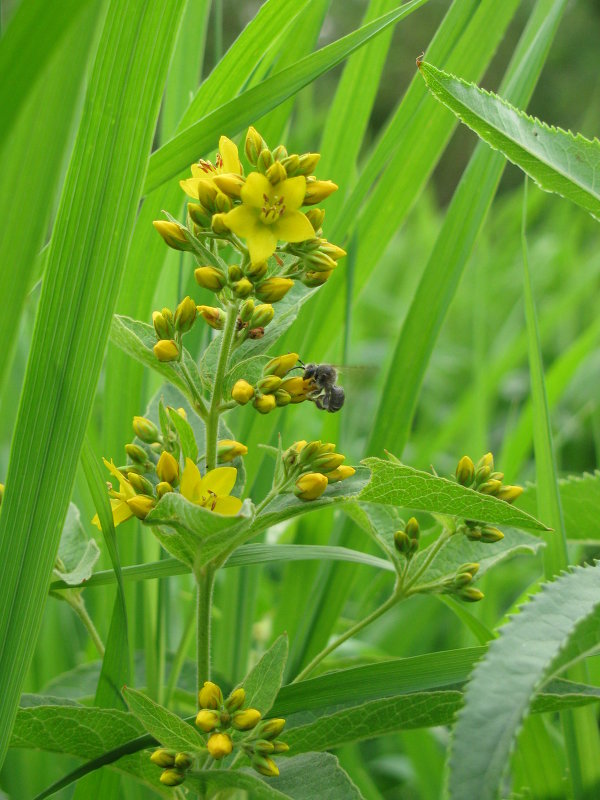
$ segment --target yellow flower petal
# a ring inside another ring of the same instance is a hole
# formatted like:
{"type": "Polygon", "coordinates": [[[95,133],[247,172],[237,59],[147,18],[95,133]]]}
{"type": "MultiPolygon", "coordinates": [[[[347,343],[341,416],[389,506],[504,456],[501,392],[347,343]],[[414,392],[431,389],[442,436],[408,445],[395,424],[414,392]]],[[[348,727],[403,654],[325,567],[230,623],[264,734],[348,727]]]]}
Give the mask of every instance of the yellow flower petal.
{"type": "Polygon", "coordinates": [[[113,500],[111,502],[113,517],[113,524],[116,526],[127,520],[133,516],[133,514],[127,503],[123,501],[113,500]]]}
{"type": "Polygon", "coordinates": [[[275,251],[277,243],[276,225],[267,226],[265,225],[258,225],[253,234],[246,237],[250,254],[252,264],[258,264],[267,260],[275,251]]]}
{"type": "Polygon", "coordinates": [[[181,478],[180,491],[185,498],[194,503],[199,503],[201,496],[201,488],[202,480],[200,472],[196,464],[191,459],[186,458],[185,463],[185,467],[181,478]]]}
{"type": "Polygon", "coordinates": [[[222,157],[223,162],[222,173],[230,173],[241,174],[240,162],[238,153],[238,149],[234,142],[225,136],[221,136],[219,142],[219,151],[222,157]]]}
{"type": "Polygon", "coordinates": [[[218,496],[211,509],[216,513],[228,516],[233,516],[237,514],[241,508],[242,504],[241,498],[227,496],[225,497],[219,497],[218,496]]]}
{"type": "Polygon", "coordinates": [[[135,496],[135,491],[126,478],[118,469],[111,458],[110,462],[103,458],[103,462],[111,474],[119,480],[119,491],[127,497],[131,497],[135,496]]]}
{"type": "Polygon", "coordinates": [[[235,484],[237,473],[237,469],[233,467],[219,467],[206,473],[201,482],[201,492],[204,497],[210,492],[220,497],[229,495],[235,484]]]}
{"type": "Polygon", "coordinates": [[[190,178],[185,180],[180,180],[180,185],[184,192],[189,196],[193,198],[198,199],[198,178],[190,178]]]}
{"type": "Polygon", "coordinates": [[[274,193],[285,198],[285,204],[287,209],[295,210],[299,209],[303,202],[306,190],[306,180],[304,176],[298,176],[284,180],[275,187],[274,193]]]}
{"type": "Polygon", "coordinates": [[[245,238],[253,236],[257,228],[262,226],[258,217],[258,212],[254,209],[242,204],[232,209],[223,216],[223,221],[228,228],[239,236],[245,238]]]}
{"type": "MultiPolygon", "coordinates": [[[[268,179],[260,173],[256,172],[252,172],[248,176],[240,194],[242,201],[247,205],[259,209],[265,205],[265,194],[270,202],[274,194],[274,188],[268,179]]],[[[304,182],[304,177],[300,176],[304,182]]],[[[287,180],[282,183],[287,183],[287,180]]]]}
{"type": "Polygon", "coordinates": [[[295,210],[287,210],[284,214],[271,226],[278,239],[284,240],[290,242],[298,242],[314,238],[314,230],[308,219],[302,212],[295,210]]]}

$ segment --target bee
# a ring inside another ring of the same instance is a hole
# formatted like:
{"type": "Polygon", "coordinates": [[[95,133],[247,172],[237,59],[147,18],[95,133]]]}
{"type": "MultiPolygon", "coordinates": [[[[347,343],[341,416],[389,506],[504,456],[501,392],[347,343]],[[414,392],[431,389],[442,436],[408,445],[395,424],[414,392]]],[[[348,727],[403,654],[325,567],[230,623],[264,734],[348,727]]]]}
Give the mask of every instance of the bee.
{"type": "Polygon", "coordinates": [[[318,364],[314,363],[304,364],[300,362],[304,371],[303,379],[312,381],[316,388],[307,395],[308,399],[312,400],[319,409],[328,411],[332,413],[339,411],[344,404],[345,398],[345,393],[343,388],[336,384],[337,376],[337,371],[335,367],[330,364],[318,364]]]}

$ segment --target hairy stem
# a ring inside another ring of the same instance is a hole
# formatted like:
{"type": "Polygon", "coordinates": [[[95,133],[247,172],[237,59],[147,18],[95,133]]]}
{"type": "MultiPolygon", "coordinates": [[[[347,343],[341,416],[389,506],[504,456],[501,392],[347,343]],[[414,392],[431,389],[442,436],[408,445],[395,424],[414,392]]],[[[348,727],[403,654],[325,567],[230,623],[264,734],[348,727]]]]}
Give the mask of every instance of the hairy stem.
{"type": "Polygon", "coordinates": [[[197,656],[197,688],[199,692],[205,681],[210,680],[210,655],[212,598],[215,574],[214,567],[210,564],[195,572],[197,589],[196,624],[197,656]]]}
{"type": "Polygon", "coordinates": [[[208,410],[204,401],[197,389],[189,372],[189,371],[182,358],[179,364],[191,394],[193,400],[193,404],[200,417],[206,422],[208,414],[208,410]]]}
{"type": "Polygon", "coordinates": [[[227,369],[231,347],[235,331],[238,309],[238,303],[233,303],[227,308],[225,325],[223,331],[212,395],[207,417],[205,421],[206,425],[206,471],[216,468],[217,458],[218,426],[224,387],[224,381],[227,369]]]}
{"type": "Polygon", "coordinates": [[[93,622],[87,611],[84,601],[80,593],[66,592],[63,596],[78,616],[88,632],[93,642],[101,657],[104,657],[105,651],[105,647],[93,622]]]}
{"type": "Polygon", "coordinates": [[[410,589],[424,573],[435,557],[443,546],[454,533],[455,531],[447,528],[446,527],[436,541],[430,547],[420,567],[410,578],[404,589],[410,589]]]}

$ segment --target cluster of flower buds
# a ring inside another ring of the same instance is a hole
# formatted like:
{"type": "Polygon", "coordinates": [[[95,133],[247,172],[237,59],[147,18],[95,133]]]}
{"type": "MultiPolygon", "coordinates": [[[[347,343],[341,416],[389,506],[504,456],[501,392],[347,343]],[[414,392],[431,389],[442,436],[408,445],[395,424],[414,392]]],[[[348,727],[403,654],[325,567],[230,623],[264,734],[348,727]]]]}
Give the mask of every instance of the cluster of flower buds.
{"type": "Polygon", "coordinates": [[[159,780],[162,784],[170,787],[174,787],[182,784],[185,779],[185,774],[191,767],[193,763],[193,759],[191,755],[185,752],[178,752],[160,747],[151,754],[150,759],[154,764],[163,769],[159,780]]]}
{"type": "Polygon", "coordinates": [[[152,319],[157,338],[157,341],[153,348],[154,353],[157,359],[162,362],[180,361],[182,352],[181,341],[182,336],[192,328],[197,316],[197,308],[195,302],[187,295],[179,304],[174,313],[166,307],[159,311],[153,312],[152,319]]]}
{"type": "Polygon", "coordinates": [[[209,734],[206,745],[208,751],[212,758],[218,761],[231,754],[238,744],[250,758],[252,765],[257,771],[266,776],[275,776],[279,774],[276,764],[269,755],[288,751],[288,745],[276,740],[285,725],[284,719],[274,719],[261,722],[261,713],[255,708],[244,708],[246,697],[244,688],[237,688],[225,700],[219,685],[207,680],[198,694],[200,709],[196,717],[195,724],[204,733],[209,734]],[[232,735],[233,731],[248,733],[243,739],[233,739],[232,735]]]}
{"type": "Polygon", "coordinates": [[[289,353],[272,359],[263,367],[262,377],[253,385],[243,379],[238,380],[232,388],[232,399],[240,405],[246,405],[251,399],[254,409],[265,415],[277,407],[300,403],[304,401],[314,387],[311,381],[300,376],[288,377],[288,373],[297,366],[299,357],[297,353],[289,353]]]}
{"type": "MultiPolygon", "coordinates": [[[[329,278],[336,267],[338,261],[346,255],[346,251],[336,245],[317,235],[316,238],[293,245],[288,245],[287,251],[299,258],[299,278],[305,286],[312,288],[323,285],[329,278]]],[[[319,210],[315,209],[311,219],[312,225],[319,225],[319,221],[316,217],[319,210]]]]}
{"type": "Polygon", "coordinates": [[[403,530],[396,531],[394,534],[394,543],[396,550],[409,561],[417,551],[419,546],[420,532],[419,523],[415,517],[411,517],[403,530]]]}
{"type": "Polygon", "coordinates": [[[456,470],[456,478],[457,482],[476,491],[494,496],[509,503],[514,503],[523,492],[522,486],[503,484],[504,473],[494,470],[494,459],[492,453],[488,452],[475,464],[469,456],[463,456],[458,463],[456,470]]]}
{"type": "Polygon", "coordinates": [[[335,444],[318,441],[307,442],[304,440],[296,442],[283,453],[283,468],[287,480],[295,479],[293,491],[299,499],[309,501],[316,500],[322,495],[329,484],[344,480],[355,474],[355,468],[344,464],[345,456],[335,452],[335,444]]]}
{"type": "Polygon", "coordinates": [[[480,567],[479,563],[470,563],[461,564],[457,569],[454,575],[441,583],[439,590],[441,593],[454,595],[466,602],[478,602],[484,598],[484,594],[478,589],[471,585],[480,567]]]}

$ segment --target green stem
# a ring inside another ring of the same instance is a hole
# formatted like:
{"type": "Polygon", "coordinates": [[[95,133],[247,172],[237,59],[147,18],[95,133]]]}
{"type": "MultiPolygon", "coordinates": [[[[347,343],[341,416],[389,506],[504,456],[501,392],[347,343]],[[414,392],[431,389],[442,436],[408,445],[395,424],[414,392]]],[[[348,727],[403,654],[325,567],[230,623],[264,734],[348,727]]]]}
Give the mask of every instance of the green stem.
{"type": "Polygon", "coordinates": [[[182,358],[179,363],[182,372],[190,390],[195,408],[202,419],[206,421],[208,414],[208,410],[204,401],[197,389],[187,367],[182,358]]]}
{"type": "Polygon", "coordinates": [[[238,305],[236,301],[227,308],[225,325],[223,330],[211,401],[206,420],[206,471],[216,468],[217,458],[218,427],[220,412],[220,408],[223,397],[224,382],[232,343],[235,331],[238,309],[238,305]]]}
{"type": "Polygon", "coordinates": [[[88,613],[83,599],[78,592],[76,595],[71,592],[66,592],[63,596],[78,616],[88,632],[93,642],[101,657],[104,657],[105,651],[105,647],[95,626],[91,618],[88,613]]]}
{"type": "Polygon", "coordinates": [[[399,601],[400,596],[396,590],[387,601],[386,601],[368,616],[354,625],[315,656],[312,660],[296,677],[293,682],[297,682],[306,678],[322,660],[346,641],[354,636],[361,630],[366,627],[382,615],[399,601]]]}
{"type": "Polygon", "coordinates": [[[204,682],[210,679],[210,654],[211,632],[211,611],[215,572],[213,566],[209,564],[198,570],[195,574],[197,589],[196,626],[197,648],[197,686],[198,692],[203,686],[204,682]]]}
{"type": "Polygon", "coordinates": [[[430,547],[421,565],[415,573],[414,575],[410,576],[410,581],[406,584],[405,589],[409,589],[424,573],[442,547],[455,532],[456,531],[445,528],[436,541],[430,547]]]}
{"type": "Polygon", "coordinates": [[[186,655],[188,651],[193,638],[195,628],[194,623],[194,609],[192,608],[189,616],[184,625],[184,630],[173,659],[168,681],[165,691],[163,705],[168,707],[173,693],[182,670],[186,655]]]}

